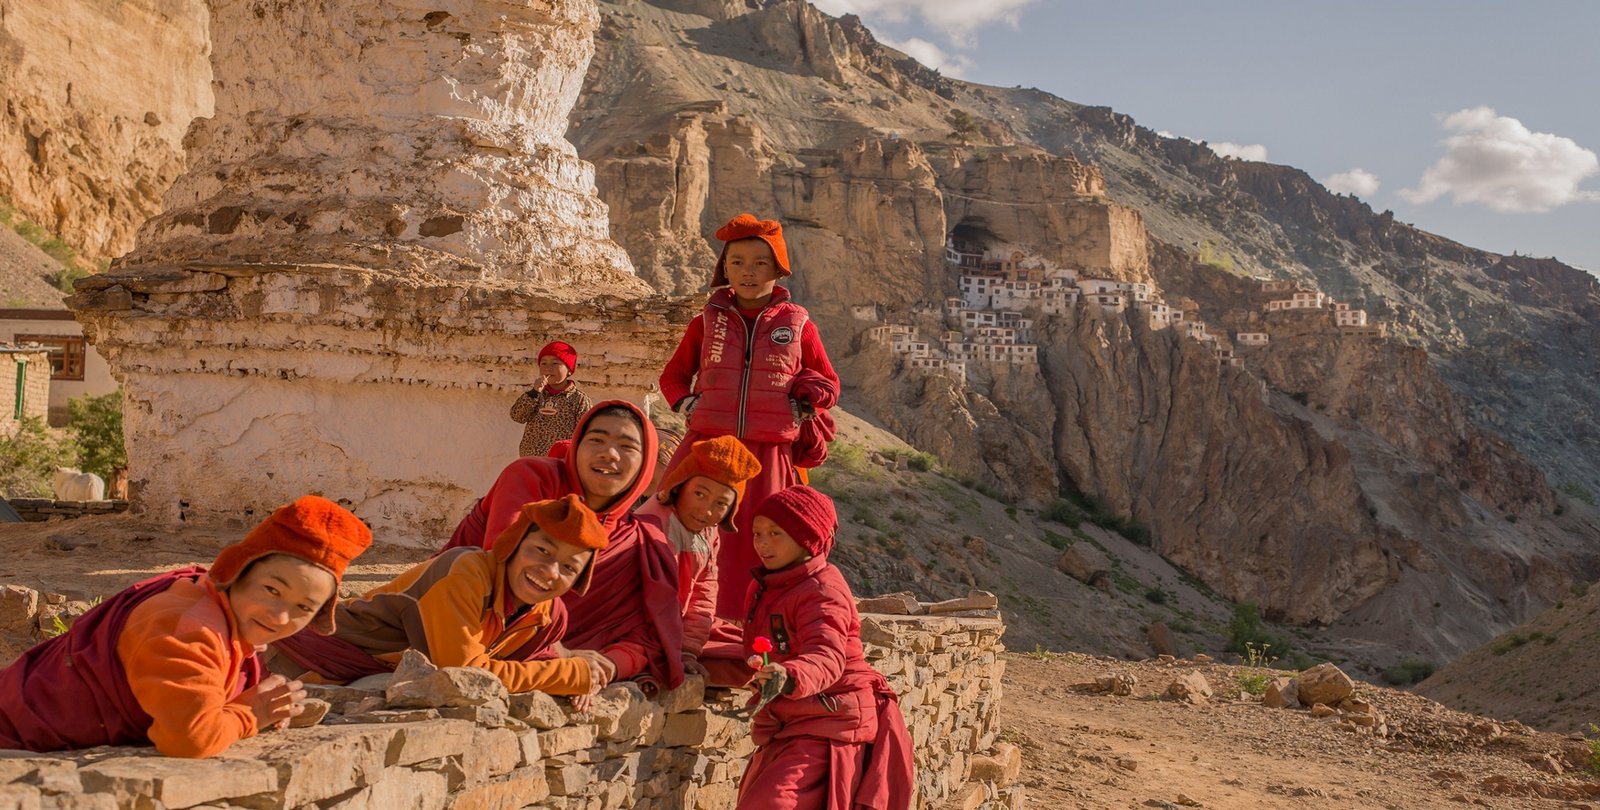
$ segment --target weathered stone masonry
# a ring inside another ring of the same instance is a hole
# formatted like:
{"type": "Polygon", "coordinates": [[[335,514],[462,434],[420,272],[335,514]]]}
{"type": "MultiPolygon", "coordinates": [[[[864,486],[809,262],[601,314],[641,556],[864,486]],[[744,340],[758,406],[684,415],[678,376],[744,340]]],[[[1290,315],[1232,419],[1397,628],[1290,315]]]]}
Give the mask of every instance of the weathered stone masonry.
{"type": "MultiPolygon", "coordinates": [[[[731,706],[746,693],[708,689],[694,676],[678,689],[647,701],[631,683],[607,688],[590,717],[573,717],[565,701],[537,693],[511,696],[509,711],[482,706],[424,709],[383,708],[381,693],[334,687],[318,691],[336,710],[321,726],[268,733],[240,743],[215,760],[167,760],[146,749],[94,749],[72,757],[0,757],[0,808],[163,808],[373,810],[476,808],[719,810],[733,807],[746,760],[753,749],[747,724],[710,711],[731,706]]],[[[997,618],[866,615],[862,622],[868,657],[897,690],[917,749],[917,808],[1009,809],[1021,806],[1021,787],[1012,784],[1021,765],[1017,748],[996,741],[1003,662],[997,656],[1004,627],[997,618]]]]}

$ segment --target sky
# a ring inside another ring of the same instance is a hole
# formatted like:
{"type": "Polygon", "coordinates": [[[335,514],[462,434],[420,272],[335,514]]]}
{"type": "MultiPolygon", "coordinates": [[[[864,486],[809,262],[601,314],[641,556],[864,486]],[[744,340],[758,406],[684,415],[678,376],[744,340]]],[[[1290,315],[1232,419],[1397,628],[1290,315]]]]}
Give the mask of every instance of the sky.
{"type": "Polygon", "coordinates": [[[1392,210],[1399,220],[1465,244],[1501,253],[1549,256],[1600,274],[1600,47],[1600,3],[1592,0],[1531,0],[1516,4],[1476,0],[1347,0],[1339,3],[1014,0],[811,0],[825,12],[858,14],[879,39],[954,77],[990,85],[1037,87],[1074,102],[1111,107],[1164,134],[1205,141],[1221,154],[1296,166],[1339,193],[1353,193],[1378,211],[1392,210]]]}

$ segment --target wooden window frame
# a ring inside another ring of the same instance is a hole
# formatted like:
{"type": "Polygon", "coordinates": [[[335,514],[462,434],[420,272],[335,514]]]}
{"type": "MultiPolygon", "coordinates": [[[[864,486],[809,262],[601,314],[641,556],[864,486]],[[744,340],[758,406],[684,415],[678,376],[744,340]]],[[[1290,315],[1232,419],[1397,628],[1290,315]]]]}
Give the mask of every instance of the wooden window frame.
{"type": "Polygon", "coordinates": [[[83,336],[59,334],[18,334],[13,337],[14,344],[36,343],[48,348],[52,372],[51,381],[84,381],[88,341],[83,336]]]}

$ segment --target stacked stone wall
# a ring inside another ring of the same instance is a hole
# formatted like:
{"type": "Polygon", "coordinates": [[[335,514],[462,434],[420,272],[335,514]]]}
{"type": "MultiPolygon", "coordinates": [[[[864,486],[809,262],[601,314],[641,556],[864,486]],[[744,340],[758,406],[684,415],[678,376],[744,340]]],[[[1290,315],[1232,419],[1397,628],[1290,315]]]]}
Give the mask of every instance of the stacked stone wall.
{"type": "MultiPolygon", "coordinates": [[[[136,807],[247,809],[274,807],[331,810],[392,810],[400,808],[544,808],[552,810],[721,810],[734,807],[739,780],[753,748],[748,723],[716,713],[743,703],[743,691],[707,689],[693,676],[683,686],[649,701],[631,683],[604,689],[589,716],[573,715],[566,700],[532,693],[451,708],[402,708],[392,685],[387,693],[342,687],[313,689],[331,710],[319,726],[267,733],[240,743],[215,760],[183,760],[158,757],[150,749],[102,748],[64,756],[0,758],[0,807],[101,808],[136,807]]],[[[1020,788],[1008,785],[1020,766],[1015,748],[997,742],[1003,625],[998,619],[913,616],[865,616],[863,635],[869,657],[895,685],[916,744],[918,797],[913,807],[979,809],[1021,806],[1020,788]]]]}
{"type": "Polygon", "coordinates": [[[54,519],[58,520],[69,519],[90,515],[118,513],[127,511],[129,503],[125,500],[76,501],[66,501],[47,499],[27,499],[20,498],[7,501],[23,520],[29,522],[41,522],[54,519]]]}

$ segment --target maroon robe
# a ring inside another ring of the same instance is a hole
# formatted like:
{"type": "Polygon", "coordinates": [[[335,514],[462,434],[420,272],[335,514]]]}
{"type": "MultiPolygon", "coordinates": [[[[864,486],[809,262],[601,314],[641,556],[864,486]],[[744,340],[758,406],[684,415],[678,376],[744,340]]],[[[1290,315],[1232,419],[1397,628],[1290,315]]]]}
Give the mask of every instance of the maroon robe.
{"type": "MultiPolygon", "coordinates": [[[[153,721],[134,696],[116,646],[133,609],[183,579],[195,580],[206,574],[206,567],[194,566],[148,578],[101,602],[75,621],[67,632],[33,647],[11,665],[0,671],[0,748],[42,752],[107,745],[149,745],[148,733],[153,721]]],[[[242,693],[260,681],[262,673],[259,657],[248,657],[238,691],[242,693]]]]}

